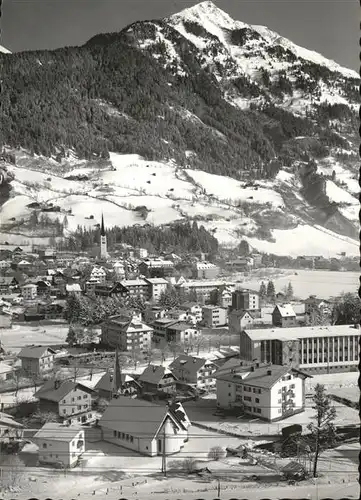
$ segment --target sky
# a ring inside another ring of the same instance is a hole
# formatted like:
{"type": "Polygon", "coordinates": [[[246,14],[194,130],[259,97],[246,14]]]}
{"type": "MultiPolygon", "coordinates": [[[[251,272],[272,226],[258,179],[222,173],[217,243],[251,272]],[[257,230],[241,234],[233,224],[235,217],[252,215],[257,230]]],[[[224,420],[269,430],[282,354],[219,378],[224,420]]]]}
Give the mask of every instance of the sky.
{"type": "MultiPolygon", "coordinates": [[[[0,44],[13,52],[25,50],[48,49],[74,45],[81,45],[97,33],[116,32],[135,21],[163,18],[198,3],[197,0],[2,0],[2,7],[0,44]]],[[[359,71],[359,6],[357,0],[214,0],[215,4],[235,19],[251,24],[264,25],[297,44],[320,53],[346,67],[359,71]]]]}

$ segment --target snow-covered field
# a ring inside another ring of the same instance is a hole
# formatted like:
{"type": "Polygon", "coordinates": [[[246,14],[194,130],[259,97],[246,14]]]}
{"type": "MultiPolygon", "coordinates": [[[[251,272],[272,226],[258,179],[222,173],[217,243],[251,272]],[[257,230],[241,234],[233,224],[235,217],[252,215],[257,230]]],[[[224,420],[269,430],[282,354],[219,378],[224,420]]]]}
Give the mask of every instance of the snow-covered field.
{"type": "Polygon", "coordinates": [[[286,254],[295,257],[299,255],[322,255],[325,257],[334,257],[341,252],[345,252],[349,255],[358,255],[358,245],[357,241],[337,234],[319,227],[315,227],[307,225],[300,225],[293,229],[283,230],[274,229],[271,234],[276,241],[272,242],[246,237],[250,244],[260,251],[282,255],[286,254]]]}
{"type": "MultiPolygon", "coordinates": [[[[21,167],[8,167],[16,175],[13,184],[13,197],[0,208],[1,223],[10,223],[15,216],[16,221],[29,219],[32,210],[26,206],[33,202],[53,204],[60,207],[61,212],[47,212],[50,217],[62,219],[67,215],[68,231],[75,230],[78,225],[93,228],[98,224],[103,212],[107,226],[141,224],[149,223],[157,225],[199,216],[203,225],[214,234],[220,243],[229,246],[236,246],[243,234],[257,250],[286,255],[308,255],[328,253],[333,256],[345,250],[349,254],[358,254],[358,242],[335,234],[322,228],[300,225],[294,229],[273,230],[274,244],[251,236],[257,229],[257,223],[249,216],[245,214],[243,206],[256,207],[263,205],[275,211],[279,211],[291,220],[292,215],[285,212],[285,204],[281,193],[290,189],[297,193],[300,186],[295,175],[287,170],[281,170],[274,181],[260,181],[250,186],[231,178],[190,169],[182,170],[173,162],[147,161],[138,155],[110,153],[109,165],[89,170],[82,161],[77,165],[74,158],[70,158],[70,170],[61,175],[48,174],[53,160],[48,160],[48,167],[45,172],[28,168],[24,152],[20,159],[21,167]],[[87,174],[88,180],[70,180],[65,177],[87,174]],[[137,207],[147,207],[147,214],[140,213],[137,207]]],[[[357,200],[346,190],[340,188],[330,181],[327,186],[333,200],[354,205],[341,208],[346,218],[357,220],[357,200]]],[[[18,244],[31,239],[20,235],[4,236],[0,232],[0,239],[18,244]]],[[[46,160],[39,157],[42,162],[46,164],[46,160]]]]}
{"type": "Polygon", "coordinates": [[[67,324],[58,323],[60,324],[45,325],[43,326],[33,326],[29,324],[14,324],[11,328],[1,329],[0,334],[1,343],[2,343],[6,350],[10,350],[13,352],[18,352],[26,345],[55,345],[65,343],[69,327],[67,324]]]}

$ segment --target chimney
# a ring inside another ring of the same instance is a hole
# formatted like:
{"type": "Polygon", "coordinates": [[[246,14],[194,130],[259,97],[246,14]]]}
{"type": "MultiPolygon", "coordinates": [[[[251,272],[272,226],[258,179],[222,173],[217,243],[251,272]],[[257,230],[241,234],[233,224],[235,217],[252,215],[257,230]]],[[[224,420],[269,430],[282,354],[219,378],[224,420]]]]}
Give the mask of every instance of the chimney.
{"type": "Polygon", "coordinates": [[[272,370],[267,370],[267,375],[272,375],[272,370]]]}

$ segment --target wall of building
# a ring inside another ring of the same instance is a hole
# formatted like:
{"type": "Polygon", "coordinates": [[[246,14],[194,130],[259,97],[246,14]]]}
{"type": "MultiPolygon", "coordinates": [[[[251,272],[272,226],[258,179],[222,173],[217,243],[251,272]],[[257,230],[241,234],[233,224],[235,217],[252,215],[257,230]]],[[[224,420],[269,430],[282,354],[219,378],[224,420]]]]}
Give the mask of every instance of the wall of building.
{"type": "Polygon", "coordinates": [[[89,394],[79,389],[72,391],[63,399],[59,403],[58,407],[59,415],[64,418],[81,412],[85,412],[91,409],[91,398],[89,394]]]}
{"type": "Polygon", "coordinates": [[[75,465],[80,456],[85,450],[85,443],[84,432],[82,429],[71,442],[65,441],[60,441],[48,439],[36,439],[36,443],[39,447],[39,461],[41,462],[54,464],[61,461],[65,467],[71,467],[75,465]],[[83,443],[78,449],[77,445],[80,439],[83,443]]]}
{"type": "Polygon", "coordinates": [[[303,396],[304,384],[302,378],[291,373],[289,373],[285,376],[289,376],[292,378],[289,380],[281,380],[276,383],[273,387],[271,391],[270,412],[270,420],[275,420],[280,419],[284,417],[282,410],[282,401],[281,403],[278,401],[282,400],[282,392],[284,388],[291,389],[295,392],[295,396],[293,400],[295,404],[293,414],[303,410],[303,404],[304,400],[303,396]]]}

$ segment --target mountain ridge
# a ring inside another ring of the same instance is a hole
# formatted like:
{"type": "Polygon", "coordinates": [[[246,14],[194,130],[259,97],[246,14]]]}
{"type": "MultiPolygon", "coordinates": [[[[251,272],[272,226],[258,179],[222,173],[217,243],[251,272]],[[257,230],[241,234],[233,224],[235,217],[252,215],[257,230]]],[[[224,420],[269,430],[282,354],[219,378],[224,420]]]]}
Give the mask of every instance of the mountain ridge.
{"type": "MultiPolygon", "coordinates": [[[[3,69],[4,111],[2,143],[18,156],[17,167],[8,166],[19,177],[18,164],[24,171],[38,169],[63,179],[72,170],[95,168],[100,172],[94,182],[102,186],[94,199],[110,201],[105,180],[107,169],[119,168],[128,180],[127,155],[133,155],[131,162],[140,171],[137,188],[145,205],[160,193],[147,194],[154,182],[142,167],[146,161],[163,165],[165,174],[172,165],[172,183],[182,176],[192,185],[195,209],[168,208],[167,222],[174,218],[210,217],[222,213],[224,226],[229,223],[233,241],[241,237],[263,237],[271,241],[275,231],[288,230],[298,224],[318,225],[343,237],[357,238],[357,135],[358,78],[341,72],[337,64],[319,56],[320,65],[292,53],[295,45],[266,28],[252,26],[232,19],[210,2],[204,2],[167,18],[133,23],[118,33],[97,35],[80,47],[0,56],[3,69]],[[255,200],[261,189],[271,189],[284,200],[280,206],[270,195],[270,206],[261,208],[255,200]],[[222,176],[226,185],[232,185],[231,205],[219,191],[215,199],[213,192],[221,180],[216,176],[222,176]],[[192,173],[198,170],[207,174],[198,185],[192,173]],[[226,206],[237,223],[232,225],[225,214],[226,206]],[[228,184],[230,177],[241,184],[228,184]],[[216,199],[218,210],[211,209],[216,199]]],[[[49,182],[41,177],[41,185],[32,191],[32,196],[44,199],[50,195],[49,182]]],[[[72,198],[76,207],[84,191],[91,192],[89,181],[84,180],[84,188],[72,198]]],[[[24,189],[14,180],[12,197],[24,196],[24,189]]],[[[70,205],[63,197],[68,190],[64,188],[59,206],[63,210],[70,205]]],[[[114,176],[115,190],[126,189],[114,176]]],[[[177,205],[169,192],[165,197],[171,205],[177,205]]],[[[21,217],[26,220],[30,211],[24,207],[21,217]]]]}

